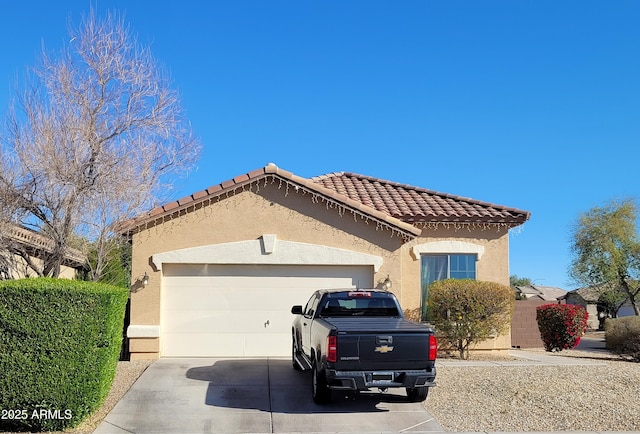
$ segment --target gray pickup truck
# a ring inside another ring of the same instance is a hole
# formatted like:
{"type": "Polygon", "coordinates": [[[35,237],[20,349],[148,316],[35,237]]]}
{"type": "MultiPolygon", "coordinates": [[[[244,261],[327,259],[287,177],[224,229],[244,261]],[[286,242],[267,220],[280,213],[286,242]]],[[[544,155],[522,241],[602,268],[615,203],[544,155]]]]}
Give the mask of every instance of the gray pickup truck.
{"type": "Polygon", "coordinates": [[[292,366],[298,370],[312,370],[312,398],[318,404],[330,402],[332,391],[360,391],[375,388],[383,391],[389,388],[404,387],[410,401],[424,401],[427,397],[429,388],[435,385],[437,344],[433,329],[425,325],[404,319],[399,303],[392,293],[377,289],[348,290],[319,290],[312,295],[305,307],[298,305],[292,307],[291,311],[295,316],[292,328],[292,366]]]}

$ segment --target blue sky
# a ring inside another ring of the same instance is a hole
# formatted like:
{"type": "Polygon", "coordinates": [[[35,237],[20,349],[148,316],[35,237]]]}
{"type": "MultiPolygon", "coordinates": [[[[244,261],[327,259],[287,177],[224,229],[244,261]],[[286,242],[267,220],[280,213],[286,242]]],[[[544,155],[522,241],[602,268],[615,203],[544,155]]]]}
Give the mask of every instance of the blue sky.
{"type": "Polygon", "coordinates": [[[511,274],[533,279],[537,284],[573,289],[566,272],[570,263],[570,229],[580,213],[614,198],[639,198],[640,116],[640,1],[600,1],[507,0],[503,1],[375,1],[177,1],[74,0],[53,2],[24,0],[3,5],[0,17],[0,111],[7,107],[14,80],[35,63],[43,41],[48,49],[58,50],[67,39],[67,21],[77,22],[93,3],[98,11],[120,10],[135,33],[170,71],[192,125],[204,148],[198,169],[175,184],[175,199],[271,163],[307,178],[335,171],[348,171],[531,211],[531,220],[510,235],[511,274]]]}

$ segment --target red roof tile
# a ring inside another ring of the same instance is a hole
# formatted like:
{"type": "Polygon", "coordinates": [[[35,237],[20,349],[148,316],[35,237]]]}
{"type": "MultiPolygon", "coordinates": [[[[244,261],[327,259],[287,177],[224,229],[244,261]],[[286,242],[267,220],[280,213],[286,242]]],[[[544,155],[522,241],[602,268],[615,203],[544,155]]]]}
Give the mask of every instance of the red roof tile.
{"type": "Polygon", "coordinates": [[[206,197],[208,195],[207,191],[202,190],[202,191],[197,192],[192,195],[193,199],[196,200],[206,197]]]}
{"type": "Polygon", "coordinates": [[[335,191],[361,203],[400,220],[411,223],[426,222],[491,223],[521,224],[528,220],[530,213],[525,211],[452,195],[375,178],[347,172],[339,172],[311,178],[313,182],[335,191]]]}
{"type": "Polygon", "coordinates": [[[389,225],[410,236],[417,236],[422,231],[412,225],[416,223],[476,223],[505,224],[516,227],[529,219],[529,212],[434,191],[347,172],[339,172],[306,179],[271,164],[264,167],[236,177],[176,201],[166,204],[123,224],[123,231],[133,230],[164,215],[169,215],[179,210],[243,186],[267,176],[275,176],[321,195],[346,207],[389,225]]]}

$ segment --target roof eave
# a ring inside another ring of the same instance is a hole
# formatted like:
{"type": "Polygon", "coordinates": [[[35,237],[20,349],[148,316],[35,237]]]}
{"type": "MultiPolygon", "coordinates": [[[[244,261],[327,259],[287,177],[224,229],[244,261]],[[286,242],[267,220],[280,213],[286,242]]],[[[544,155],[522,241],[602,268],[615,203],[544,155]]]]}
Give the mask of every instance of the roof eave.
{"type": "Polygon", "coordinates": [[[125,222],[120,227],[118,232],[124,235],[138,232],[143,226],[186,211],[211,199],[245,187],[250,184],[260,181],[268,176],[276,176],[287,182],[292,183],[324,198],[333,201],[350,210],[389,226],[393,230],[399,232],[403,238],[413,239],[423,232],[411,224],[381,212],[373,208],[351,199],[335,191],[324,187],[309,180],[271,164],[262,168],[223,182],[191,195],[155,208],[145,215],[125,222]]]}

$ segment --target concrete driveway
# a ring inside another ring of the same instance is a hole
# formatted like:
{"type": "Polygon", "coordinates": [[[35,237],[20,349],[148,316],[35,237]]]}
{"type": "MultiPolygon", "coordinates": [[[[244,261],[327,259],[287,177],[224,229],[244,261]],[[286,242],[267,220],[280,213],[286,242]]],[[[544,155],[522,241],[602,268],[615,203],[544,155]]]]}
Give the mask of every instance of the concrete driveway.
{"type": "Polygon", "coordinates": [[[374,392],[342,397],[335,393],[333,403],[323,406],[316,405],[311,398],[310,373],[293,370],[290,359],[264,359],[161,359],[151,365],[98,427],[94,434],[155,433],[224,433],[361,432],[403,432],[407,433],[445,431],[419,403],[408,403],[403,389],[393,390],[386,394],[374,392]]]}

